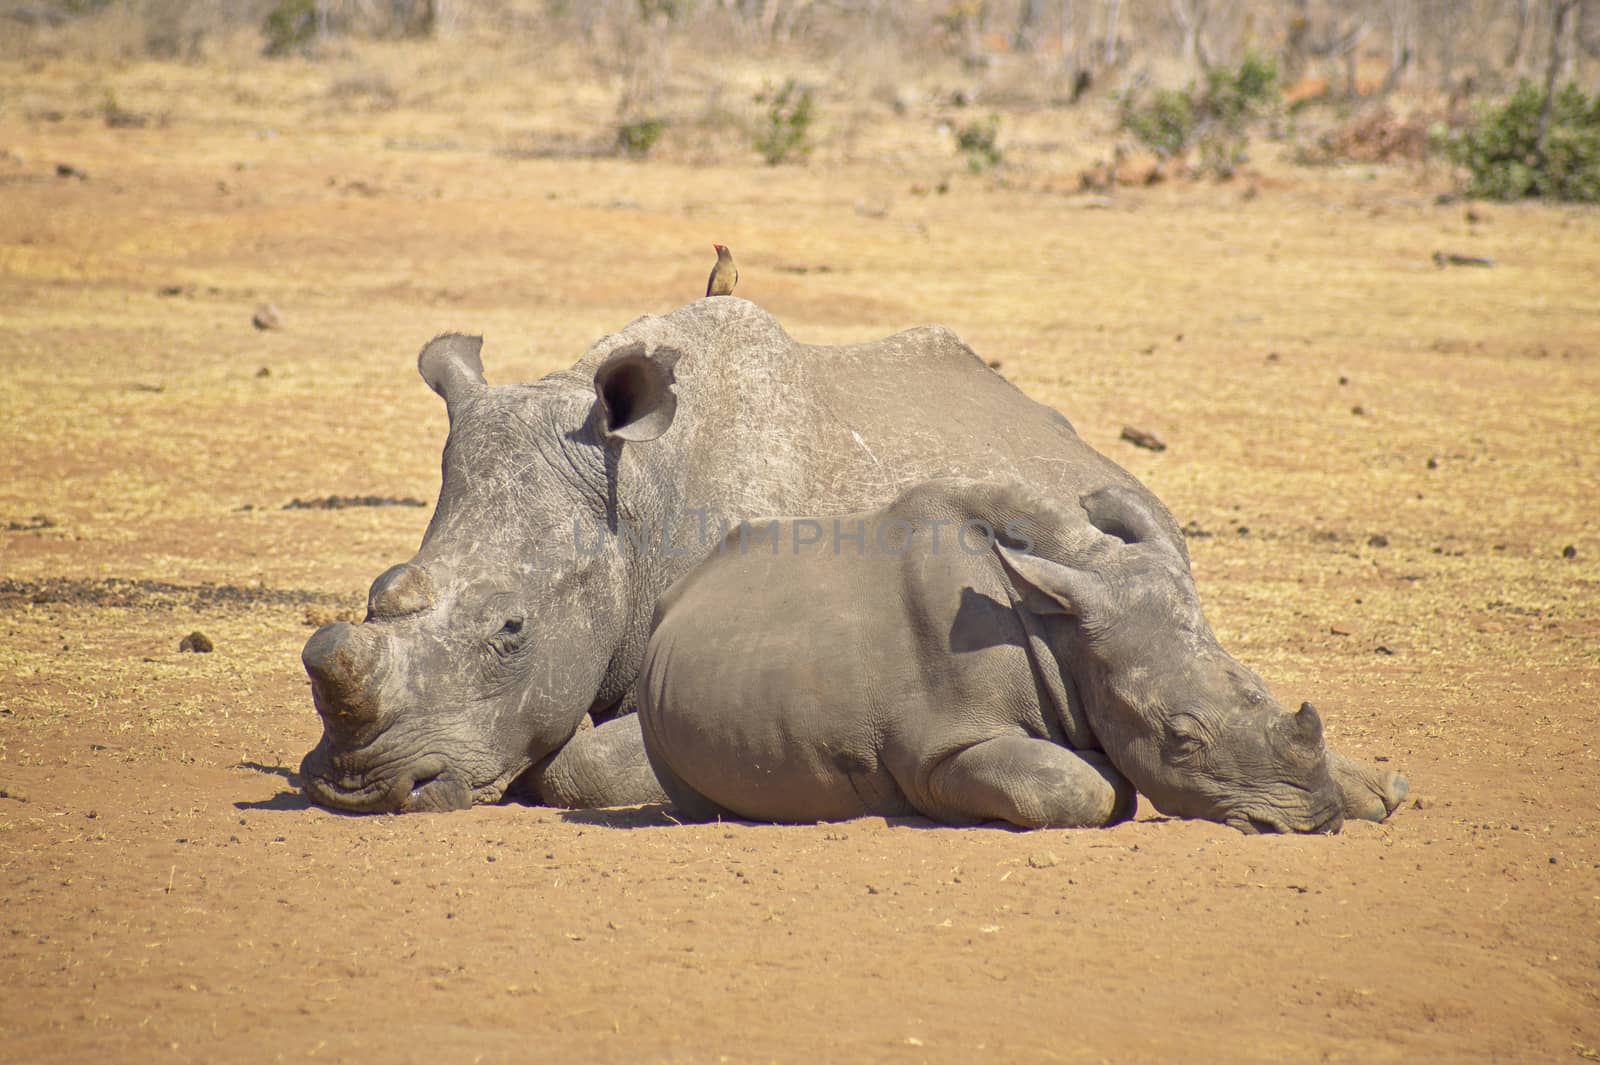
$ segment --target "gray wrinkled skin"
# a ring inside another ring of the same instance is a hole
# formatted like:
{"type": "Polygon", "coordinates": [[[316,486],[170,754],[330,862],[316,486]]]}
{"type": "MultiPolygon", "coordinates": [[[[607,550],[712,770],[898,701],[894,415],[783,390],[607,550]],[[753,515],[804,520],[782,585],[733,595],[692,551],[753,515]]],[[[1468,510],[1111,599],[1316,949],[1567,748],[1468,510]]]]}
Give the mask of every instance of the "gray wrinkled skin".
{"type": "MultiPolygon", "coordinates": [[[[307,793],[317,803],[351,811],[447,810],[518,794],[561,806],[593,806],[658,801],[662,795],[645,756],[631,700],[657,596],[715,547],[719,536],[676,535],[768,514],[835,514],[881,507],[909,484],[944,475],[1022,481],[1057,501],[1136,480],[1086,445],[1058,413],[1023,396],[944,328],[922,327],[868,344],[840,347],[798,345],[767,313],[738,297],[718,297],[638,320],[593,345],[574,366],[530,384],[487,385],[475,337],[443,336],[423,349],[418,368],[447,405],[450,421],[439,500],[416,556],[375,580],[363,624],[326,626],[311,637],[302,653],[325,734],[301,765],[307,793]],[[671,551],[598,532],[664,521],[676,532],[671,551]]],[[[1157,519],[1183,549],[1176,527],[1156,502],[1157,519]]]]}
{"type": "Polygon", "coordinates": [[[883,510],[838,519],[854,537],[831,537],[834,521],[777,520],[771,539],[743,529],[660,598],[638,693],[647,755],[681,815],[800,822],[916,812],[949,823],[1001,820],[1025,827],[1106,825],[1132,816],[1137,789],[1165,814],[1221,821],[1247,832],[1336,832],[1347,815],[1382,819],[1404,795],[1405,780],[1340,760],[1347,779],[1334,779],[1314,708],[1285,713],[1255,675],[1223,651],[1202,616],[1181,543],[1147,491],[1123,484],[1102,488],[1069,510],[1022,485],[946,478],[913,487],[883,510]]]}

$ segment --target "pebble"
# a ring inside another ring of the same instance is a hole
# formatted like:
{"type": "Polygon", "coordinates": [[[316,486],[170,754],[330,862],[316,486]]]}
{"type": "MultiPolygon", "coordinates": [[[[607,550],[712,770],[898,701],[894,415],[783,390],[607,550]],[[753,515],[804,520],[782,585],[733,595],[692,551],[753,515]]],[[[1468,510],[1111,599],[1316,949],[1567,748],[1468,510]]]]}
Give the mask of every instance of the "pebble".
{"type": "Polygon", "coordinates": [[[263,331],[281,329],[284,325],[282,314],[274,304],[267,303],[259,306],[254,313],[251,320],[256,329],[263,331]]]}
{"type": "Polygon", "coordinates": [[[1132,426],[1123,426],[1120,438],[1139,447],[1158,452],[1166,450],[1167,445],[1154,434],[1132,426]]]}
{"type": "Polygon", "coordinates": [[[1037,869],[1043,869],[1052,867],[1058,864],[1059,859],[1053,852],[1045,851],[1032,854],[1026,859],[1029,867],[1037,869]]]}
{"type": "Polygon", "coordinates": [[[214,649],[214,645],[211,639],[205,634],[197,630],[192,632],[181,640],[178,648],[180,653],[190,652],[199,653],[211,653],[214,649]]]}

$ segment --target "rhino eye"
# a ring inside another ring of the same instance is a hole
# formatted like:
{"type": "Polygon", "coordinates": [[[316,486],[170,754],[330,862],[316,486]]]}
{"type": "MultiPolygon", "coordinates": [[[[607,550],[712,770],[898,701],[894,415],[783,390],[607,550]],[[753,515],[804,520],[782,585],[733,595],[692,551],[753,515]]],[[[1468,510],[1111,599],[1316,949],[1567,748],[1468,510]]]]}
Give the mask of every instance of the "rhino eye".
{"type": "Polygon", "coordinates": [[[513,617],[507,619],[502,626],[490,639],[490,644],[497,653],[508,654],[516,650],[521,641],[524,624],[524,619],[520,617],[513,617]]]}
{"type": "Polygon", "coordinates": [[[1174,717],[1168,724],[1166,730],[1167,747],[1174,760],[1185,760],[1197,754],[1206,745],[1203,731],[1193,717],[1187,714],[1181,714],[1174,717]]]}

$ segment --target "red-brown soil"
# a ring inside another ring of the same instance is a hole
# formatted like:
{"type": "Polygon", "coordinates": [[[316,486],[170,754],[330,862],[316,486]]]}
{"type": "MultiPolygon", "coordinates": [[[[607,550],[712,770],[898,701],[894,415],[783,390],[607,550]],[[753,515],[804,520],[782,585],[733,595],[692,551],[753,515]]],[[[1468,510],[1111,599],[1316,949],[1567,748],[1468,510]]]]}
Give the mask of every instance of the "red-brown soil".
{"type": "Polygon", "coordinates": [[[480,72],[377,49],[332,64],[91,68],[58,61],[0,67],[0,1061],[781,1061],[1564,1061],[1600,1056],[1600,215],[1572,207],[1437,204],[1441,173],[1368,167],[1299,170],[1260,145],[1253,178],[1076,196],[1083,117],[1018,116],[1006,171],[977,177],[912,117],[878,116],[884,131],[790,168],[687,144],[645,164],[500,150],[552,122],[604,122],[604,106],[523,71],[480,72]],[[1258,838],[1152,815],[1107,831],[1027,833],[869,820],[817,827],[677,826],[656,810],[577,812],[507,806],[442,816],[347,818],[305,805],[294,772],[319,731],[297,655],[313,624],[360,610],[367,582],[415,549],[429,511],[408,506],[283,509],[293,498],[434,498],[445,412],[411,369],[419,345],[446,328],[484,332],[490,380],[527,379],[571,362],[597,336],[698,296],[717,240],[734,247],[747,295],[806,341],[861,340],[929,320],[946,323],[1155,489],[1190,530],[1196,577],[1218,635],[1289,703],[1317,702],[1336,746],[1404,769],[1416,796],[1388,821],[1327,838],[1258,838]],[[367,109],[339,88],[369,65],[395,62],[400,99],[367,109]],[[141,128],[108,128],[97,105],[109,82],[120,107],[162,117],[141,128]],[[1435,266],[1434,251],[1490,256],[1491,268],[1435,266]],[[1169,444],[1157,454],[1118,439],[1127,424],[1169,444]],[[251,327],[264,302],[281,309],[283,329],[251,327]],[[212,654],[177,651],[193,629],[215,642],[212,654]]]}

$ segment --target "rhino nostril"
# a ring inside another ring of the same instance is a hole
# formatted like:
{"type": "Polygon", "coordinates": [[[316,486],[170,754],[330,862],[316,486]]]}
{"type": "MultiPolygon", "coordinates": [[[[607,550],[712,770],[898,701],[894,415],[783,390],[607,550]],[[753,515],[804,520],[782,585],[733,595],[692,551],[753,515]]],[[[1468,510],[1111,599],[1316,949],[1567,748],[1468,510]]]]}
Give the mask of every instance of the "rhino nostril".
{"type": "Polygon", "coordinates": [[[439,812],[469,808],[472,803],[471,794],[467,787],[458,780],[441,772],[417,777],[402,800],[401,808],[413,812],[439,812]]]}

